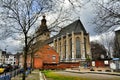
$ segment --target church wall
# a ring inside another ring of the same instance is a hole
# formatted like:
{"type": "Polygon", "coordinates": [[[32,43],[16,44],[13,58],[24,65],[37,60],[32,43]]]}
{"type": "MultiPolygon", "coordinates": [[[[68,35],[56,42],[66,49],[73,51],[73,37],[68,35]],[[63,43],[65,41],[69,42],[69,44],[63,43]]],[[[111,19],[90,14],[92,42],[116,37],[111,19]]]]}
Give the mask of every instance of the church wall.
{"type": "Polygon", "coordinates": [[[89,34],[85,36],[86,40],[86,48],[87,54],[91,60],[92,56],[91,58],[92,55],[91,54],[90,45],[89,34]]]}
{"type": "Polygon", "coordinates": [[[53,43],[54,41],[54,46],[56,50],[59,54],[60,60],[62,62],[72,62],[70,61],[74,62],[82,60],[86,60],[86,58],[87,56],[85,55],[90,55],[90,48],[89,39],[88,35],[84,35],[82,31],[81,33],[74,34],[76,33],[68,34],[68,33],[64,36],[58,37],[60,38],[54,39],[53,43]],[[80,46],[80,53],[81,57],[80,58],[76,58],[76,38],[79,38],[80,46]],[[71,46],[72,49],[71,51],[70,49],[70,39],[72,39],[72,48],[71,46]],[[70,54],[72,50],[72,53],[72,57],[70,57],[70,54]],[[85,42],[84,39],[85,37],[86,41],[86,45],[84,42],[85,42]]]}
{"type": "MultiPolygon", "coordinates": [[[[60,34],[57,35],[60,37],[57,37],[55,36],[53,41],[51,41],[51,38],[50,40],[51,42],[49,45],[56,51],[58,55],[57,60],[57,62],[59,58],[60,61],[58,62],[73,63],[83,61],[87,60],[86,59],[85,53],[88,54],[89,54],[90,50],[89,39],[88,40],[89,36],[89,34],[87,37],[86,33],[85,35],[86,31],[81,23],[80,20],[78,20],[74,22],[66,28],[61,29],[60,34]],[[79,38],[79,39],[77,42],[76,40],[79,38]],[[86,42],[84,41],[86,38],[86,42]],[[79,47],[75,47],[77,46],[78,46],[79,47]],[[79,49],[77,48],[80,47],[79,48],[79,49]],[[77,49],[79,50],[75,50],[77,49]],[[67,32],[69,33],[66,33],[67,32]],[[64,35],[61,35],[62,34],[64,35]],[[77,43],[79,44],[76,44],[77,43]]],[[[48,31],[44,33],[38,37],[37,41],[44,41],[50,38],[50,33],[48,29],[47,29],[45,17],[43,15],[43,20],[42,18],[40,28],[37,32],[39,35],[39,30],[41,31],[45,29],[48,31]]],[[[46,61],[46,63],[48,62],[49,63],[50,60],[47,61],[48,57],[47,55],[49,55],[47,54],[53,55],[49,53],[53,53],[49,51],[48,51],[46,55],[44,55],[44,59],[41,59],[45,61],[44,62],[46,61]]],[[[45,64],[45,66],[49,65],[47,64],[45,64]]],[[[53,65],[50,66],[53,67],[53,65]]]]}
{"type": "MultiPolygon", "coordinates": [[[[51,33],[47,32],[41,35],[35,40],[37,41],[44,41],[50,38],[50,34],[51,33]]],[[[39,35],[39,33],[37,34],[39,35]]]]}

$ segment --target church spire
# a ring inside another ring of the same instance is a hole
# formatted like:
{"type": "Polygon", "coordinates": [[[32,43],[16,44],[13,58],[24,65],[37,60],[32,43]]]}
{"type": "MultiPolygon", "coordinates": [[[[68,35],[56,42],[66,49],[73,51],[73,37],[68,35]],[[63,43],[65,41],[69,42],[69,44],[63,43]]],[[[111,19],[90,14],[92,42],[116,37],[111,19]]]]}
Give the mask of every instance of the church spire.
{"type": "Polygon", "coordinates": [[[46,24],[46,20],[45,17],[47,16],[43,15],[43,19],[41,21],[41,26],[47,26],[46,24]]]}
{"type": "Polygon", "coordinates": [[[50,32],[46,24],[47,20],[46,22],[45,15],[43,15],[43,20],[42,18],[40,26],[36,32],[36,35],[41,35],[35,40],[40,41],[44,41],[50,38],[50,32]]]}
{"type": "Polygon", "coordinates": [[[41,32],[48,31],[49,31],[47,27],[46,22],[45,15],[43,15],[43,19],[41,21],[40,30],[41,32]]]}

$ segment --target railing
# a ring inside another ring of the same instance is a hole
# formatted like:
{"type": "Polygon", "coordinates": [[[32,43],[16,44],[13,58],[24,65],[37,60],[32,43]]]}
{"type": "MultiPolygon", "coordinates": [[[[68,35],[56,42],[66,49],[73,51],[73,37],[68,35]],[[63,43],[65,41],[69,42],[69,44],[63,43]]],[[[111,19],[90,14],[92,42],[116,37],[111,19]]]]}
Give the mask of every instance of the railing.
{"type": "MultiPolygon", "coordinates": [[[[7,73],[5,73],[1,75],[0,76],[0,80],[11,80],[11,78],[23,73],[24,71],[24,69],[18,69],[7,73]]],[[[26,77],[29,73],[30,75],[31,70],[32,69],[28,69],[26,72],[26,77]]]]}

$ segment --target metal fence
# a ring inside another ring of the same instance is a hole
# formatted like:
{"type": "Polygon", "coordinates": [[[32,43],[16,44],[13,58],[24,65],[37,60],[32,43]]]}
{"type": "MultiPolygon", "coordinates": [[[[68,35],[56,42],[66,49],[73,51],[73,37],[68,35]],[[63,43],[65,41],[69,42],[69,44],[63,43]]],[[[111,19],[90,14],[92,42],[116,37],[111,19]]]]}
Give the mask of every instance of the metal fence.
{"type": "MultiPolygon", "coordinates": [[[[0,75],[0,80],[11,80],[11,78],[16,76],[20,74],[23,74],[24,70],[25,69],[19,69],[6,73],[0,75]]],[[[26,72],[26,77],[29,73],[30,74],[31,69],[28,69],[26,72]]]]}

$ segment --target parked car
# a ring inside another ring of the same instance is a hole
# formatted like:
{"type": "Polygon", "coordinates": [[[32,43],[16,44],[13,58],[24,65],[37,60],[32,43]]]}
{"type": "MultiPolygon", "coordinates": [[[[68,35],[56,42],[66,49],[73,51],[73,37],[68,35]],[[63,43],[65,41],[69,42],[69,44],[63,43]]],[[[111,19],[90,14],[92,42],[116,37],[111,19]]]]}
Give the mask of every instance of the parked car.
{"type": "Polygon", "coordinates": [[[5,69],[1,64],[0,66],[0,75],[2,72],[3,74],[5,69]]]}
{"type": "Polygon", "coordinates": [[[2,64],[3,68],[5,69],[4,72],[9,72],[13,70],[13,68],[11,64],[2,64]]]}

